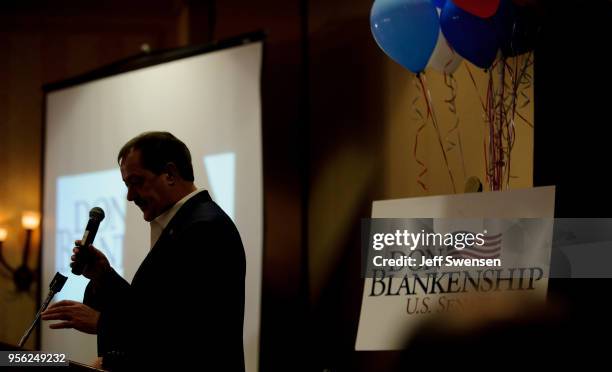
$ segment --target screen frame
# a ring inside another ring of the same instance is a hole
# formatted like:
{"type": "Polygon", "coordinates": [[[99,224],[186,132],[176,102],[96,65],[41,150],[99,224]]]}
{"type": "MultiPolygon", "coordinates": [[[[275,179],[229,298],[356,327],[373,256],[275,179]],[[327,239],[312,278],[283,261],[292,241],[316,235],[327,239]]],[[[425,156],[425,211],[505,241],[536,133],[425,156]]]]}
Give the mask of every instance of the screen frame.
{"type": "MultiPolygon", "coordinates": [[[[123,73],[157,65],[181,59],[208,53],[261,41],[264,45],[264,54],[265,48],[266,34],[262,31],[256,31],[220,41],[205,44],[169,49],[164,49],[157,51],[145,52],[112,63],[79,75],[56,82],[45,84],[42,87],[45,97],[48,93],[123,73]]],[[[47,125],[43,120],[43,127],[47,125]]]]}

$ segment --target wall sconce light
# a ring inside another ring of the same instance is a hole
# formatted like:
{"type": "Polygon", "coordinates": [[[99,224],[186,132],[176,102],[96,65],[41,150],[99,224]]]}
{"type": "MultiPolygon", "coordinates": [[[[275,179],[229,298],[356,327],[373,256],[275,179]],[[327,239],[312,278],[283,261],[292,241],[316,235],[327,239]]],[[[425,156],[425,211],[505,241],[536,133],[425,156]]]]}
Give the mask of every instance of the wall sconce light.
{"type": "Polygon", "coordinates": [[[8,230],[4,228],[0,228],[0,266],[4,267],[10,273],[9,278],[11,275],[18,292],[25,292],[29,291],[31,285],[34,280],[34,273],[28,266],[30,251],[32,232],[40,226],[40,214],[36,212],[24,212],[22,215],[22,226],[25,230],[26,234],[22,256],[22,263],[16,268],[11,267],[6,260],[2,249],[8,235],[8,230]]]}

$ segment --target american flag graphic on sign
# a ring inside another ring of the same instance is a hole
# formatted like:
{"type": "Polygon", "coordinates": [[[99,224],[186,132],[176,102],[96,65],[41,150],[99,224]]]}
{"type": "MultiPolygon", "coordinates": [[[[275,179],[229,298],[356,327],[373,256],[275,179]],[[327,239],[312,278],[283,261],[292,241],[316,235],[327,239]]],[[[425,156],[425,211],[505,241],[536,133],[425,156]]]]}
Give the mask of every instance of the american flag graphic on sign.
{"type": "MultiPolygon", "coordinates": [[[[466,247],[462,249],[458,249],[452,246],[447,248],[447,255],[456,258],[467,258],[488,259],[499,258],[502,250],[502,233],[494,235],[485,235],[483,238],[484,242],[481,246],[475,243],[472,245],[466,245],[466,247]]],[[[467,233],[465,232],[457,232],[454,234],[461,233],[467,233]]]]}

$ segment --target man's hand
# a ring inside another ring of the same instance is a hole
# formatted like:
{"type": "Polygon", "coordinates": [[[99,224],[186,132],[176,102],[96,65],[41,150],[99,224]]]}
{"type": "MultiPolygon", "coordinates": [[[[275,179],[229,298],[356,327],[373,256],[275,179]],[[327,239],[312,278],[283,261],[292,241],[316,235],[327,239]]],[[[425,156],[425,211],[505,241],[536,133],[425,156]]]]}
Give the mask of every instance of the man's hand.
{"type": "MultiPolygon", "coordinates": [[[[91,252],[92,259],[90,264],[88,264],[84,267],[83,274],[86,278],[90,279],[96,282],[107,272],[111,271],[111,268],[108,260],[104,254],[92,245],[90,245],[89,248],[91,252]]],[[[76,256],[81,248],[81,241],[76,239],[75,243],[76,247],[73,248],[73,253],[75,254],[71,256],[72,262],[70,266],[73,267],[76,256]]]]}
{"type": "Polygon", "coordinates": [[[51,329],[73,328],[82,332],[93,334],[97,334],[97,324],[99,319],[100,313],[91,308],[90,307],[78,302],[68,300],[64,300],[57,303],[53,304],[41,314],[43,320],[62,320],[62,322],[49,325],[51,329]]]}

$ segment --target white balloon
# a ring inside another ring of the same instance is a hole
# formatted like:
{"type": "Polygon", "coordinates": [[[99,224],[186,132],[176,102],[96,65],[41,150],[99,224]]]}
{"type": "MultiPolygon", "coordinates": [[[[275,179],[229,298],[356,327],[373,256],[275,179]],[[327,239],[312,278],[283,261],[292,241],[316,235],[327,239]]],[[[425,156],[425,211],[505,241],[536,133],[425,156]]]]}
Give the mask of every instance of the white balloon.
{"type": "MultiPolygon", "coordinates": [[[[458,69],[464,59],[451,48],[443,34],[440,28],[437,42],[426,68],[430,68],[442,73],[452,74],[458,69]]],[[[440,9],[438,9],[438,16],[440,13],[440,9]]]]}

